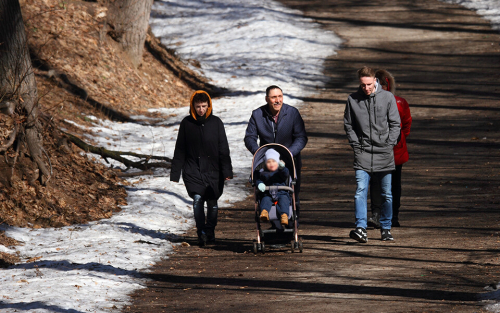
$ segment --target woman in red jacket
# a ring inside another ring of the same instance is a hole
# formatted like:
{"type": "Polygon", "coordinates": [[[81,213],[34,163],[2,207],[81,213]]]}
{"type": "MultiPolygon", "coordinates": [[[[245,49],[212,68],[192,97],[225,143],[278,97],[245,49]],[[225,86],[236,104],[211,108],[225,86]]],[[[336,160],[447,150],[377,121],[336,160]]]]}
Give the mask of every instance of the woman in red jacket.
{"type": "MultiPolygon", "coordinates": [[[[406,139],[409,135],[412,121],[409,105],[405,99],[395,95],[395,97],[401,121],[401,131],[398,143],[394,148],[394,155],[396,168],[392,173],[392,186],[393,206],[392,227],[400,227],[399,219],[399,215],[401,192],[401,176],[403,164],[409,160],[409,156],[407,148],[406,139]]],[[[381,194],[375,189],[380,187],[372,183],[370,192],[371,196],[371,202],[372,216],[369,220],[369,224],[376,227],[379,227],[380,209],[381,199],[375,195],[381,194]]],[[[387,70],[378,70],[375,75],[383,89],[395,94],[396,85],[394,77],[387,70]]]]}

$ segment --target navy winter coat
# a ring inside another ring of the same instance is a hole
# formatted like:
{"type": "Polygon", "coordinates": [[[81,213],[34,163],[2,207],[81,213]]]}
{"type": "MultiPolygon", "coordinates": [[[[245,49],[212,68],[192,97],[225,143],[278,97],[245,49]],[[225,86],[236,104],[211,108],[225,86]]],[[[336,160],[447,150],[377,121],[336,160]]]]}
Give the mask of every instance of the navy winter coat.
{"type": "Polygon", "coordinates": [[[267,186],[287,186],[286,182],[288,177],[289,177],[289,172],[288,168],[284,167],[284,168],[271,172],[266,169],[262,169],[258,171],[256,176],[255,183],[257,186],[261,183],[263,183],[267,186]]]}
{"type": "Polygon", "coordinates": [[[308,140],[303,120],[298,110],[295,108],[286,104],[283,104],[279,114],[277,123],[275,123],[268,109],[267,104],[253,111],[246,130],[244,141],[247,148],[254,155],[259,147],[269,143],[276,143],[281,144],[288,148],[294,157],[299,158],[301,150],[304,148],[308,140]],[[260,141],[260,146],[257,142],[258,138],[260,141]]]}
{"type": "MultiPolygon", "coordinates": [[[[256,178],[255,182],[257,187],[260,183],[264,183],[267,186],[289,186],[286,184],[288,176],[290,176],[288,168],[284,167],[284,168],[271,172],[264,168],[255,173],[256,178]]],[[[276,194],[281,195],[288,195],[288,191],[281,190],[276,194]]],[[[267,191],[260,194],[261,197],[270,193],[267,191]]]]}

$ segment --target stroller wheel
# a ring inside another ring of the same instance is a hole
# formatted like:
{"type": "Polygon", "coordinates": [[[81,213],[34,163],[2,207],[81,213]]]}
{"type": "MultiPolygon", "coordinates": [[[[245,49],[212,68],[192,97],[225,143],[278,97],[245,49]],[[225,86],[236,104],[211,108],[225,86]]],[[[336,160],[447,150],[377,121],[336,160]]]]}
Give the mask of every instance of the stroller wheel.
{"type": "Polygon", "coordinates": [[[261,244],[261,251],[264,255],[265,251],[265,243],[263,242],[261,242],[260,246],[261,244]]]}
{"type": "Polygon", "coordinates": [[[291,252],[294,253],[295,252],[296,244],[295,240],[294,239],[291,243],[291,252]]]}
{"type": "Polygon", "coordinates": [[[299,238],[298,247],[300,253],[304,252],[303,251],[303,243],[302,238],[299,238]]]}
{"type": "Polygon", "coordinates": [[[258,252],[258,246],[257,242],[254,241],[253,244],[253,250],[254,254],[257,254],[258,252]]]}

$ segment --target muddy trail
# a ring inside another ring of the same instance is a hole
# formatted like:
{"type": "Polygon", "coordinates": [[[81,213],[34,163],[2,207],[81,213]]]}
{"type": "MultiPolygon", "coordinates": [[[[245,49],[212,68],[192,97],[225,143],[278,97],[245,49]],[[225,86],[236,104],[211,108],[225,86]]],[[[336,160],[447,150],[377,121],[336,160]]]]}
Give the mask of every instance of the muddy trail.
{"type": "MultiPolygon", "coordinates": [[[[302,211],[300,234],[304,241],[304,253],[291,253],[289,248],[273,250],[255,256],[251,251],[255,232],[252,199],[247,199],[221,212],[217,229],[218,245],[212,248],[179,246],[176,251],[147,274],[148,286],[132,295],[133,302],[123,312],[482,312],[485,304],[476,297],[486,285],[500,281],[500,44],[500,34],[476,14],[461,7],[432,0],[410,1],[302,1],[282,0],[284,4],[300,10],[346,40],[341,50],[326,61],[326,74],[331,78],[328,87],[309,99],[301,109],[309,136],[309,142],[304,152],[302,211]],[[368,229],[368,244],[360,244],[348,238],[354,219],[353,199],[355,186],[352,152],[345,137],[342,118],[345,100],[357,87],[355,71],[363,65],[389,69],[397,79],[397,94],[409,100],[413,119],[412,130],[408,142],[411,160],[403,166],[403,193],[400,219],[402,227],[393,229],[394,242],[381,242],[379,230],[368,229]]],[[[186,242],[195,243],[195,231],[186,234],[186,242]]]]}

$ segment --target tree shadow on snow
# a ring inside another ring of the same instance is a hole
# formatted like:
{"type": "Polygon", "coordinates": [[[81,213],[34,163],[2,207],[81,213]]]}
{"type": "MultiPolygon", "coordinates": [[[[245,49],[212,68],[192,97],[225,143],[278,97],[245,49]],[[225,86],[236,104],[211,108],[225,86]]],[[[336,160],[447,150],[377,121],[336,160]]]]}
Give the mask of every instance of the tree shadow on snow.
{"type": "Polygon", "coordinates": [[[40,301],[28,302],[8,303],[0,300],[0,309],[14,309],[16,312],[20,311],[24,311],[33,312],[33,310],[46,310],[51,312],[62,313],[82,313],[84,312],[72,309],[65,309],[55,305],[50,305],[40,301]]]}

